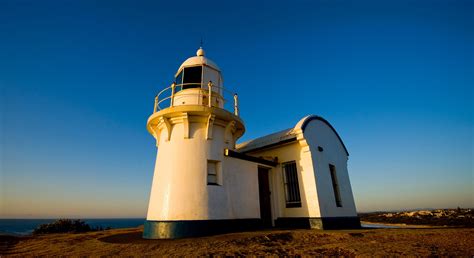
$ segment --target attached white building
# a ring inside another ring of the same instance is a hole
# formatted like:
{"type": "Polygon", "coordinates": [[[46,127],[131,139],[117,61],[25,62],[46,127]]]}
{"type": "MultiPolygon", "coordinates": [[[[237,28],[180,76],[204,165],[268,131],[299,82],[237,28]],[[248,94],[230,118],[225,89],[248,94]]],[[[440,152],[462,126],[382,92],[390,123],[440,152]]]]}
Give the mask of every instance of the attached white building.
{"type": "Polygon", "coordinates": [[[236,94],[231,94],[224,88],[220,68],[205,56],[201,47],[195,56],[187,59],[179,68],[173,84],[159,93],[156,98],[154,112],[148,119],[147,129],[155,138],[158,149],[147,217],[144,230],[144,238],[178,238],[258,229],[268,227],[309,228],[326,229],[361,227],[356,211],[347,168],[348,152],[337,132],[326,120],[318,116],[308,116],[302,119],[292,128],[236,145],[236,141],[245,133],[245,126],[238,113],[238,99],[236,94]]]}

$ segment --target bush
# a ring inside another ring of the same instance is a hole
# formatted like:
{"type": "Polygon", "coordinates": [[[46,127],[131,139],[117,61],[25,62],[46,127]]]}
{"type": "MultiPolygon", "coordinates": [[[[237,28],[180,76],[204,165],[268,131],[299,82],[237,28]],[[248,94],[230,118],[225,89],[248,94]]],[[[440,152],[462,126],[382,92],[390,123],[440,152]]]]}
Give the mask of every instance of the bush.
{"type": "Polygon", "coordinates": [[[466,209],[458,208],[456,209],[440,209],[431,211],[431,213],[425,215],[420,213],[406,212],[383,212],[363,213],[359,214],[360,219],[366,221],[378,223],[403,224],[416,225],[448,226],[457,227],[463,227],[474,228],[474,209],[466,209]]]}
{"type": "Polygon", "coordinates": [[[33,234],[39,234],[62,233],[79,233],[93,231],[98,230],[92,228],[87,224],[83,221],[78,219],[79,220],[63,219],[59,219],[54,222],[46,224],[39,225],[35,230],[34,228],[33,234]]]}

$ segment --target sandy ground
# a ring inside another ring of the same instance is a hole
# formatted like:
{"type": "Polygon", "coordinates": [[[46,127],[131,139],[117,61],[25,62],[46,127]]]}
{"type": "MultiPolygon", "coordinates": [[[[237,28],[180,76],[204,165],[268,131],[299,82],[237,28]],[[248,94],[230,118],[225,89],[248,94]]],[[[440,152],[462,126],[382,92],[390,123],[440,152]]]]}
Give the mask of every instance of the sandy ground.
{"type": "Polygon", "coordinates": [[[157,255],[219,256],[230,255],[295,255],[312,256],[316,255],[333,256],[415,255],[420,256],[430,256],[435,255],[448,256],[474,256],[474,229],[462,228],[428,228],[371,229],[327,231],[317,230],[274,230],[253,232],[235,233],[207,237],[173,240],[146,240],[141,238],[142,228],[119,229],[79,234],[57,234],[17,238],[4,236],[0,236],[0,256],[15,256],[36,255],[112,256],[121,255],[134,256],[157,255]]]}

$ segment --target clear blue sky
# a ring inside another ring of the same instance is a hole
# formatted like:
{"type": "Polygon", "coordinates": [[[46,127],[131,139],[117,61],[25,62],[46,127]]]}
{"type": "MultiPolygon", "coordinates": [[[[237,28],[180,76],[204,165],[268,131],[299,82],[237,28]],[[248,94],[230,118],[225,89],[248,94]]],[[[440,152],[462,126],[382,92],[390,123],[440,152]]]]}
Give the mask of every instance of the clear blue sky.
{"type": "Polygon", "coordinates": [[[179,65],[188,57],[194,55],[202,36],[207,55],[222,68],[226,86],[239,93],[241,110],[247,129],[242,141],[290,127],[306,114],[318,114],[329,120],[342,137],[350,153],[349,170],[358,211],[402,209],[421,207],[474,207],[473,167],[474,1],[328,1],[199,1],[67,1],[5,0],[0,2],[1,169],[0,178],[0,217],[145,217],[156,152],[154,140],[145,129],[147,117],[152,113],[154,94],[170,84],[179,65]]]}

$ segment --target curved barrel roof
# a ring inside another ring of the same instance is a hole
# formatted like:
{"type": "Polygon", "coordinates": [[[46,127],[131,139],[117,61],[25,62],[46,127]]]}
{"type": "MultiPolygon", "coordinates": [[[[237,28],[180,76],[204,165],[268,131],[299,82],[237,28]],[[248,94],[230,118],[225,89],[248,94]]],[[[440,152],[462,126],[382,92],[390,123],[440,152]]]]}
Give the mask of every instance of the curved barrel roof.
{"type": "Polygon", "coordinates": [[[279,145],[293,141],[296,141],[296,134],[300,129],[304,132],[306,127],[310,122],[314,120],[318,120],[328,125],[331,130],[335,133],[343,147],[348,157],[349,155],[347,149],[338,133],[330,123],[325,119],[319,116],[315,115],[308,115],[300,120],[295,127],[287,129],[271,134],[251,140],[236,145],[238,151],[244,153],[273,147],[274,146],[279,145]]]}

